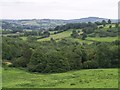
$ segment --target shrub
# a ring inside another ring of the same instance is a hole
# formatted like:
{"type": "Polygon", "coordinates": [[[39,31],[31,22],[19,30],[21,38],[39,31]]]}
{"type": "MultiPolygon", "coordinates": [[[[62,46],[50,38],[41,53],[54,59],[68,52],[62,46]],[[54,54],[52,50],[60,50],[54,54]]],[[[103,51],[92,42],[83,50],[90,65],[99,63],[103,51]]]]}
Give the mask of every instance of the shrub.
{"type": "Polygon", "coordinates": [[[34,72],[49,73],[55,73],[64,72],[69,70],[69,64],[67,60],[65,60],[63,56],[57,51],[52,51],[45,53],[44,53],[40,50],[36,50],[32,56],[30,60],[30,62],[27,66],[28,70],[34,72]]]}
{"type": "Polygon", "coordinates": [[[87,61],[83,63],[83,68],[87,69],[91,69],[98,68],[98,63],[96,61],[90,60],[92,61],[87,61]]]}
{"type": "Polygon", "coordinates": [[[27,60],[26,62],[25,58],[21,57],[17,58],[14,58],[12,62],[14,67],[26,67],[27,65],[27,60]]]}
{"type": "Polygon", "coordinates": [[[44,72],[51,73],[58,72],[56,73],[68,71],[70,69],[69,62],[68,63],[67,59],[66,59],[60,54],[61,53],[57,51],[53,51],[47,54],[47,65],[44,71],[44,72]]]}

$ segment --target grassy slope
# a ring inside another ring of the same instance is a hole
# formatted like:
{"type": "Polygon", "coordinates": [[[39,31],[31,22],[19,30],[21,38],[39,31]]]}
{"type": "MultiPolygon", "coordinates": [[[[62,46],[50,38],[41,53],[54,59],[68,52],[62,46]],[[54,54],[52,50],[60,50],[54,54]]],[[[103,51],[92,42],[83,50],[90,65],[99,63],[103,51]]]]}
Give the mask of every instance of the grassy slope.
{"type": "Polygon", "coordinates": [[[89,44],[94,43],[92,41],[88,40],[84,40],[76,38],[68,37],[70,38],[66,38],[66,39],[74,41],[81,43],[85,43],[89,44]]]}
{"type": "MultiPolygon", "coordinates": [[[[92,37],[94,38],[90,37],[86,37],[88,38],[85,40],[77,39],[73,38],[75,39],[71,38],[69,38],[69,39],[80,42],[87,42],[88,44],[92,43],[92,41],[106,42],[111,42],[119,39],[117,38],[119,37],[101,37],[103,38],[99,37],[92,37]]],[[[47,38],[40,39],[37,41],[49,41],[51,37],[52,38],[53,38],[57,40],[63,38],[70,37],[70,36],[72,32],[72,30],[70,30],[57,34],[53,35],[51,35],[51,36],[47,38]]],[[[104,30],[108,30],[110,25],[108,24],[102,29],[104,30]]],[[[112,24],[112,28],[115,28],[115,26],[116,25],[112,24]]],[[[53,34],[53,32],[51,33],[53,34]]],[[[79,29],[78,28],[78,30],[79,30],[79,29]]]]}
{"type": "Polygon", "coordinates": [[[24,36],[19,38],[23,39],[22,40],[26,41],[27,39],[28,38],[24,36]]]}
{"type": "MultiPolygon", "coordinates": [[[[89,44],[93,42],[91,41],[95,41],[106,42],[111,42],[115,40],[118,40],[118,37],[105,37],[101,38],[97,37],[87,37],[87,39],[85,40],[78,39],[72,38],[70,38],[71,32],[72,34],[72,29],[65,31],[61,33],[55,34],[53,33],[56,31],[50,31],[51,34],[50,37],[36,40],[39,41],[49,41],[51,37],[52,38],[56,40],[59,40],[64,38],[68,38],[72,40],[77,41],[81,43],[82,42],[88,43],[89,44]]],[[[101,29],[105,30],[108,30],[110,25],[108,24],[103,28],[101,29]]],[[[21,39],[25,40],[28,38],[26,37],[21,37],[21,39]]],[[[115,26],[116,25],[112,24],[112,28],[115,28],[115,26]]],[[[81,29],[76,29],[79,30],[81,31],[81,29]]]]}
{"type": "Polygon", "coordinates": [[[119,37],[92,37],[94,38],[90,37],[86,37],[88,38],[85,40],[93,41],[106,42],[111,42],[119,39],[117,38],[119,37]]]}
{"type": "Polygon", "coordinates": [[[52,35],[51,36],[47,38],[40,39],[37,41],[49,41],[51,37],[52,38],[56,40],[63,39],[61,38],[69,37],[71,35],[72,31],[73,30],[67,30],[69,31],[64,31],[64,32],[52,35]]]}
{"type": "Polygon", "coordinates": [[[67,73],[50,74],[29,73],[23,70],[21,70],[14,68],[10,68],[6,70],[4,68],[3,71],[3,87],[10,88],[42,88],[94,88],[117,88],[118,86],[118,69],[94,69],[82,70],[66,72],[67,73]]]}

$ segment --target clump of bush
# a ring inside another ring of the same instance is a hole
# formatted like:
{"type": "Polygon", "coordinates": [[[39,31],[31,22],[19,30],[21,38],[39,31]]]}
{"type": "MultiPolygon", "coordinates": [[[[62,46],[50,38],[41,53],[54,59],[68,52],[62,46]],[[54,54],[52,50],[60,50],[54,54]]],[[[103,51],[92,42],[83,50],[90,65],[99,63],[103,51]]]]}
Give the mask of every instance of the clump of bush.
{"type": "Polygon", "coordinates": [[[83,68],[86,69],[93,69],[98,68],[98,63],[96,61],[90,60],[83,63],[83,68]]]}
{"type": "Polygon", "coordinates": [[[67,60],[65,60],[63,56],[57,51],[52,51],[48,53],[39,52],[42,51],[38,49],[38,50],[35,51],[32,56],[30,60],[30,62],[27,67],[29,71],[35,72],[48,73],[56,73],[68,71],[70,67],[69,66],[69,62],[68,64],[67,60]]]}
{"type": "Polygon", "coordinates": [[[27,61],[24,59],[26,58],[21,57],[13,59],[12,63],[13,65],[13,67],[26,67],[27,65],[27,61]]]}

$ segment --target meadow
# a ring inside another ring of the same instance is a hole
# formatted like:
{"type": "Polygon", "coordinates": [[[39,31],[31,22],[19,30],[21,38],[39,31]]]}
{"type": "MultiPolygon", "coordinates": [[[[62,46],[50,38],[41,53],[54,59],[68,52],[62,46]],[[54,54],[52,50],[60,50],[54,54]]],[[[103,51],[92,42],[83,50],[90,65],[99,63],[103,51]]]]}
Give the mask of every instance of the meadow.
{"type": "Polygon", "coordinates": [[[72,30],[67,30],[69,31],[65,31],[61,33],[50,35],[50,37],[41,39],[36,40],[39,41],[50,41],[51,37],[52,38],[56,40],[59,40],[67,37],[71,37],[70,36],[72,32],[72,30]]]}
{"type": "Polygon", "coordinates": [[[87,37],[89,38],[85,38],[87,39],[85,40],[92,41],[105,42],[112,42],[119,39],[117,38],[119,37],[97,37],[91,38],[93,37],[87,37]]]}
{"type": "Polygon", "coordinates": [[[34,73],[26,72],[25,70],[14,68],[3,68],[3,88],[117,88],[118,86],[118,69],[90,69],[84,70],[86,69],[81,70],[65,72],[66,73],[60,73],[46,74],[34,73]]]}

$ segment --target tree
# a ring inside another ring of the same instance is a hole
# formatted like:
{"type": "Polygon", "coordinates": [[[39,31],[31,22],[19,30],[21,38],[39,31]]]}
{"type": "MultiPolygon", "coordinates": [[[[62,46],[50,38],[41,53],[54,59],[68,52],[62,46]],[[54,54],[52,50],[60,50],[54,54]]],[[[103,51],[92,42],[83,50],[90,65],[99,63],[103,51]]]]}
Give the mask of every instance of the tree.
{"type": "Polygon", "coordinates": [[[46,66],[46,57],[44,52],[42,48],[39,48],[35,50],[31,57],[30,61],[27,66],[27,69],[32,72],[42,72],[40,73],[44,72],[44,70],[46,66]]]}
{"type": "Polygon", "coordinates": [[[105,26],[106,25],[106,21],[104,20],[102,20],[102,25],[105,26]]]}
{"type": "Polygon", "coordinates": [[[45,48],[41,48],[40,50],[40,48],[36,50],[35,51],[33,54],[27,67],[29,71],[35,72],[48,73],[53,73],[64,72],[69,70],[69,63],[63,56],[60,52],[53,50],[51,50],[48,52],[47,53],[45,48]]]}
{"type": "Polygon", "coordinates": [[[116,22],[115,27],[118,28],[119,24],[117,23],[116,22]]]}
{"type": "Polygon", "coordinates": [[[90,34],[94,32],[96,30],[94,28],[88,27],[81,30],[83,31],[83,32],[87,34],[90,34]]]}
{"type": "Polygon", "coordinates": [[[110,25],[109,28],[112,28],[112,25],[110,25]]]}
{"type": "Polygon", "coordinates": [[[108,23],[109,24],[111,24],[111,20],[109,18],[108,23]]]}
{"type": "Polygon", "coordinates": [[[62,54],[58,51],[52,51],[48,53],[47,54],[47,66],[45,68],[44,72],[47,73],[57,73],[62,72],[69,71],[70,68],[68,60],[64,58],[62,54]]]}
{"type": "Polygon", "coordinates": [[[112,52],[111,57],[111,67],[114,68],[118,68],[119,64],[119,53],[120,49],[117,45],[115,46],[111,46],[111,54],[112,52]]]}
{"type": "Polygon", "coordinates": [[[28,36],[27,39],[28,42],[33,42],[37,40],[37,37],[33,36],[28,36]]]}
{"type": "Polygon", "coordinates": [[[84,40],[87,38],[87,34],[85,33],[83,33],[81,39],[84,40]]]}
{"type": "Polygon", "coordinates": [[[82,68],[82,60],[84,63],[84,53],[82,51],[81,47],[77,46],[70,45],[69,47],[64,47],[64,50],[62,50],[62,54],[64,57],[65,58],[68,60],[70,66],[70,70],[74,70],[78,69],[78,70],[82,68]],[[67,52],[67,53],[66,54],[66,52],[67,52]]]}
{"type": "Polygon", "coordinates": [[[99,21],[95,22],[97,25],[101,25],[101,22],[97,22],[99,21]]]}
{"type": "Polygon", "coordinates": [[[49,37],[50,35],[49,31],[44,31],[43,33],[43,37],[49,37]]]}
{"type": "Polygon", "coordinates": [[[27,67],[27,65],[30,61],[31,55],[32,55],[32,51],[26,43],[24,43],[22,47],[22,52],[21,50],[22,54],[21,57],[14,57],[13,61],[12,59],[13,65],[13,66],[18,67],[27,67]]]}
{"type": "Polygon", "coordinates": [[[110,68],[111,66],[111,56],[112,54],[109,48],[109,45],[106,43],[102,43],[100,44],[99,44],[97,49],[96,58],[98,62],[100,68],[110,68]]]}
{"type": "Polygon", "coordinates": [[[26,61],[24,57],[20,57],[18,58],[14,58],[12,61],[13,66],[16,67],[26,67],[26,61]]]}
{"type": "Polygon", "coordinates": [[[6,37],[3,37],[2,50],[2,59],[12,60],[14,58],[22,56],[21,55],[21,46],[20,46],[22,42],[20,42],[22,41],[16,38],[12,38],[8,37],[10,38],[6,37]]]}
{"type": "Polygon", "coordinates": [[[78,38],[79,35],[76,30],[73,30],[71,36],[74,38],[78,38]]]}
{"type": "Polygon", "coordinates": [[[97,62],[92,60],[89,60],[83,63],[83,68],[86,69],[91,69],[98,68],[98,63],[97,62]]]}

